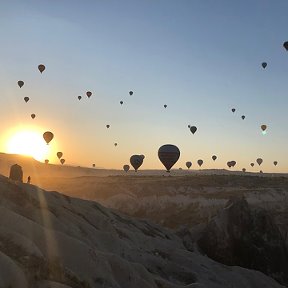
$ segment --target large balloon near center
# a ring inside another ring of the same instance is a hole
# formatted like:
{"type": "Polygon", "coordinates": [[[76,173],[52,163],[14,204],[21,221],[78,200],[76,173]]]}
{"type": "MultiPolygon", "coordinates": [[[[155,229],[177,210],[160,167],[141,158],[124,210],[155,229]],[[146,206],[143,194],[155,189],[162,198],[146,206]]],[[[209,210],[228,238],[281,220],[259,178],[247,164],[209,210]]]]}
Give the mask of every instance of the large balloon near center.
{"type": "Polygon", "coordinates": [[[130,158],[130,162],[134,169],[135,169],[135,173],[142,164],[143,162],[143,158],[144,159],[142,155],[132,155],[130,158]]]}
{"type": "Polygon", "coordinates": [[[170,170],[173,166],[178,160],[180,156],[180,151],[177,146],[171,144],[168,144],[161,146],[158,151],[158,155],[159,159],[165,167],[168,173],[170,170]]]}
{"type": "Polygon", "coordinates": [[[54,138],[54,134],[52,132],[48,131],[46,131],[43,135],[43,137],[47,144],[48,145],[50,141],[54,138]]]}

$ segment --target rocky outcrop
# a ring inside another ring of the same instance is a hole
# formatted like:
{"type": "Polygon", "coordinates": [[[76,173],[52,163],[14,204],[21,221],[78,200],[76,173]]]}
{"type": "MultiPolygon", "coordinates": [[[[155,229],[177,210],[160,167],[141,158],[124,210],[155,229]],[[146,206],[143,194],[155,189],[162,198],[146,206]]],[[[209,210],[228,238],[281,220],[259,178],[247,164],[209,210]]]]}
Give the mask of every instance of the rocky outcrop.
{"type": "Polygon", "coordinates": [[[202,233],[198,241],[198,245],[207,256],[217,261],[227,265],[235,265],[251,269],[258,270],[272,277],[283,284],[288,284],[288,255],[284,239],[273,219],[268,212],[260,208],[254,209],[250,208],[246,200],[242,199],[235,199],[228,201],[226,206],[217,216],[212,219],[202,233]]]}
{"type": "Polygon", "coordinates": [[[9,179],[13,180],[14,181],[24,182],[23,181],[23,174],[22,167],[20,165],[16,164],[15,164],[11,166],[10,169],[9,179]]]}

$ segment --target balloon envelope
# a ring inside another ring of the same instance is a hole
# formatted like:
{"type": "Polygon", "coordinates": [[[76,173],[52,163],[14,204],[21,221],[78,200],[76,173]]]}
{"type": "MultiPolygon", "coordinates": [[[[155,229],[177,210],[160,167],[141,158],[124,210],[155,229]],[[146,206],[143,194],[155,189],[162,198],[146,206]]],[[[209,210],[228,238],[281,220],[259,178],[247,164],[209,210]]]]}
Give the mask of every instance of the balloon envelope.
{"type": "Polygon", "coordinates": [[[287,41],[283,43],[283,47],[288,51],[288,41],[287,41]]]}
{"type": "Polygon", "coordinates": [[[244,120],[245,119],[245,115],[243,115],[240,117],[244,120]]]}
{"type": "Polygon", "coordinates": [[[65,159],[61,158],[63,159],[60,159],[61,164],[63,165],[65,163],[65,159]]]}
{"type": "Polygon", "coordinates": [[[197,131],[197,127],[196,126],[192,126],[191,125],[190,130],[192,133],[193,134],[197,131]]]}
{"type": "Polygon", "coordinates": [[[128,172],[130,168],[130,166],[126,164],[127,165],[123,165],[123,170],[126,172],[128,172]]]}
{"type": "Polygon", "coordinates": [[[236,110],[237,109],[233,108],[230,110],[234,113],[236,110]]]}
{"type": "Polygon", "coordinates": [[[267,64],[268,63],[264,62],[261,64],[264,69],[267,67],[267,64]]]}
{"type": "Polygon", "coordinates": [[[120,101],[121,106],[123,103],[123,101],[120,101]]]}
{"type": "Polygon", "coordinates": [[[109,128],[111,126],[108,124],[107,123],[106,128],[109,128]]]}
{"type": "Polygon", "coordinates": [[[49,162],[49,160],[47,158],[45,161],[45,164],[48,164],[49,162]]]}
{"type": "Polygon", "coordinates": [[[199,159],[197,162],[200,167],[202,166],[203,162],[203,160],[199,159]]]}
{"type": "Polygon", "coordinates": [[[241,169],[243,170],[241,171],[246,172],[246,169],[244,168],[241,169]]]}
{"type": "Polygon", "coordinates": [[[254,167],[254,163],[250,163],[251,167],[254,167]]]}
{"type": "Polygon", "coordinates": [[[164,108],[167,108],[167,105],[165,103],[164,108]]]}
{"type": "Polygon", "coordinates": [[[213,154],[212,159],[214,162],[217,158],[217,156],[215,155],[214,156],[213,154]]]}
{"type": "Polygon", "coordinates": [[[29,101],[29,97],[24,97],[24,101],[27,103],[29,101]]]}
{"type": "Polygon", "coordinates": [[[82,96],[78,96],[78,100],[81,100],[82,96]]]}
{"type": "Polygon", "coordinates": [[[86,94],[88,98],[90,98],[92,94],[92,92],[91,91],[87,91],[86,94]]]}
{"type": "Polygon", "coordinates": [[[24,84],[25,83],[21,80],[18,81],[18,86],[21,88],[24,84]]]}
{"type": "Polygon", "coordinates": [[[186,166],[188,169],[192,166],[192,162],[188,161],[186,162],[186,166]]]}
{"type": "Polygon", "coordinates": [[[31,118],[33,119],[37,116],[35,114],[31,114],[31,118]]]}
{"type": "Polygon", "coordinates": [[[261,128],[264,132],[267,128],[267,125],[261,125],[261,128]]]}
{"type": "Polygon", "coordinates": [[[46,69],[45,65],[41,64],[39,66],[38,64],[38,69],[40,72],[41,73],[46,69]]]}
{"type": "Polygon", "coordinates": [[[62,152],[57,152],[57,156],[60,160],[62,158],[63,154],[62,152]]]}
{"type": "Polygon", "coordinates": [[[262,164],[263,160],[262,158],[257,158],[256,162],[257,162],[259,166],[262,164]]]}
{"type": "Polygon", "coordinates": [[[43,132],[43,137],[47,144],[48,145],[50,141],[54,138],[54,134],[52,132],[48,131],[47,130],[44,134],[43,132]]]}
{"type": "Polygon", "coordinates": [[[129,91],[129,95],[132,96],[133,95],[133,91],[129,91]]]}
{"type": "Polygon", "coordinates": [[[276,166],[278,163],[279,162],[275,161],[272,163],[276,166]]]}
{"type": "Polygon", "coordinates": [[[143,162],[143,157],[140,155],[132,155],[130,158],[130,162],[134,169],[135,169],[135,173],[142,164],[143,162]]]}
{"type": "Polygon", "coordinates": [[[166,144],[166,145],[161,146],[158,151],[158,157],[161,162],[165,167],[168,173],[170,170],[173,166],[178,160],[180,156],[180,151],[178,147],[174,145],[170,144],[166,144]]]}

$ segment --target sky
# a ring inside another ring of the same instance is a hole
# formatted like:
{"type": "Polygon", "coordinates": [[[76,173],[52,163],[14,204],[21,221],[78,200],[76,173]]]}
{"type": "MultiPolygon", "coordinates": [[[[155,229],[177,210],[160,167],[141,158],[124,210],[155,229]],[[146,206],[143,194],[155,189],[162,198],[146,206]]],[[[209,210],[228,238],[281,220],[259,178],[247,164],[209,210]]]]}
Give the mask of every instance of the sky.
{"type": "Polygon", "coordinates": [[[287,86],[288,64],[288,52],[283,47],[283,43],[288,40],[288,20],[287,16],[288,4],[286,0],[225,1],[199,0],[121,0],[94,1],[54,0],[47,1],[35,0],[0,0],[0,122],[0,152],[9,152],[8,144],[14,134],[24,130],[35,131],[41,136],[45,131],[54,132],[54,138],[50,143],[48,157],[51,163],[59,163],[55,153],[62,151],[67,164],[118,169],[128,163],[132,154],[145,154],[143,169],[163,169],[157,155],[159,147],[165,144],[173,144],[180,148],[181,156],[174,168],[185,167],[185,161],[192,161],[192,168],[196,168],[198,159],[204,159],[203,168],[227,168],[226,161],[237,160],[236,171],[245,168],[250,171],[279,172],[288,172],[287,144],[288,140],[287,86]],[[259,157],[263,159],[263,165],[249,166],[259,157]],[[195,126],[199,129],[193,136],[187,125],[195,126]],[[261,135],[261,124],[267,125],[267,135],[261,135]],[[46,70],[41,74],[37,68],[39,64],[45,64],[46,70]],[[22,80],[26,83],[20,90],[17,80],[22,80]],[[88,99],[85,91],[90,91],[94,94],[88,99]],[[261,62],[267,62],[266,70],[261,67],[261,62]],[[214,162],[210,157],[215,154],[219,158],[214,162]],[[27,96],[31,99],[26,104],[23,98],[27,96]],[[36,114],[35,120],[30,117],[31,112],[36,114]],[[133,96],[128,95],[130,90],[134,92],[133,96]],[[272,165],[276,159],[278,166],[272,165]]]}

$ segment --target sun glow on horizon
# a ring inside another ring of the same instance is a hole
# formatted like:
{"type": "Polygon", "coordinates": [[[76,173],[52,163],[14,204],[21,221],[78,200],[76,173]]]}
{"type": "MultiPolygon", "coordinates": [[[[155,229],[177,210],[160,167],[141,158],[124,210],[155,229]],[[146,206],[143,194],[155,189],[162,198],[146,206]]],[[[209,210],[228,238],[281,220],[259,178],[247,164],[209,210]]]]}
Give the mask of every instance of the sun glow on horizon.
{"type": "Polygon", "coordinates": [[[18,154],[28,156],[30,156],[39,161],[43,161],[47,158],[50,151],[50,147],[45,142],[41,134],[37,132],[33,131],[19,131],[12,135],[8,140],[6,146],[6,151],[11,154],[18,154]]]}

